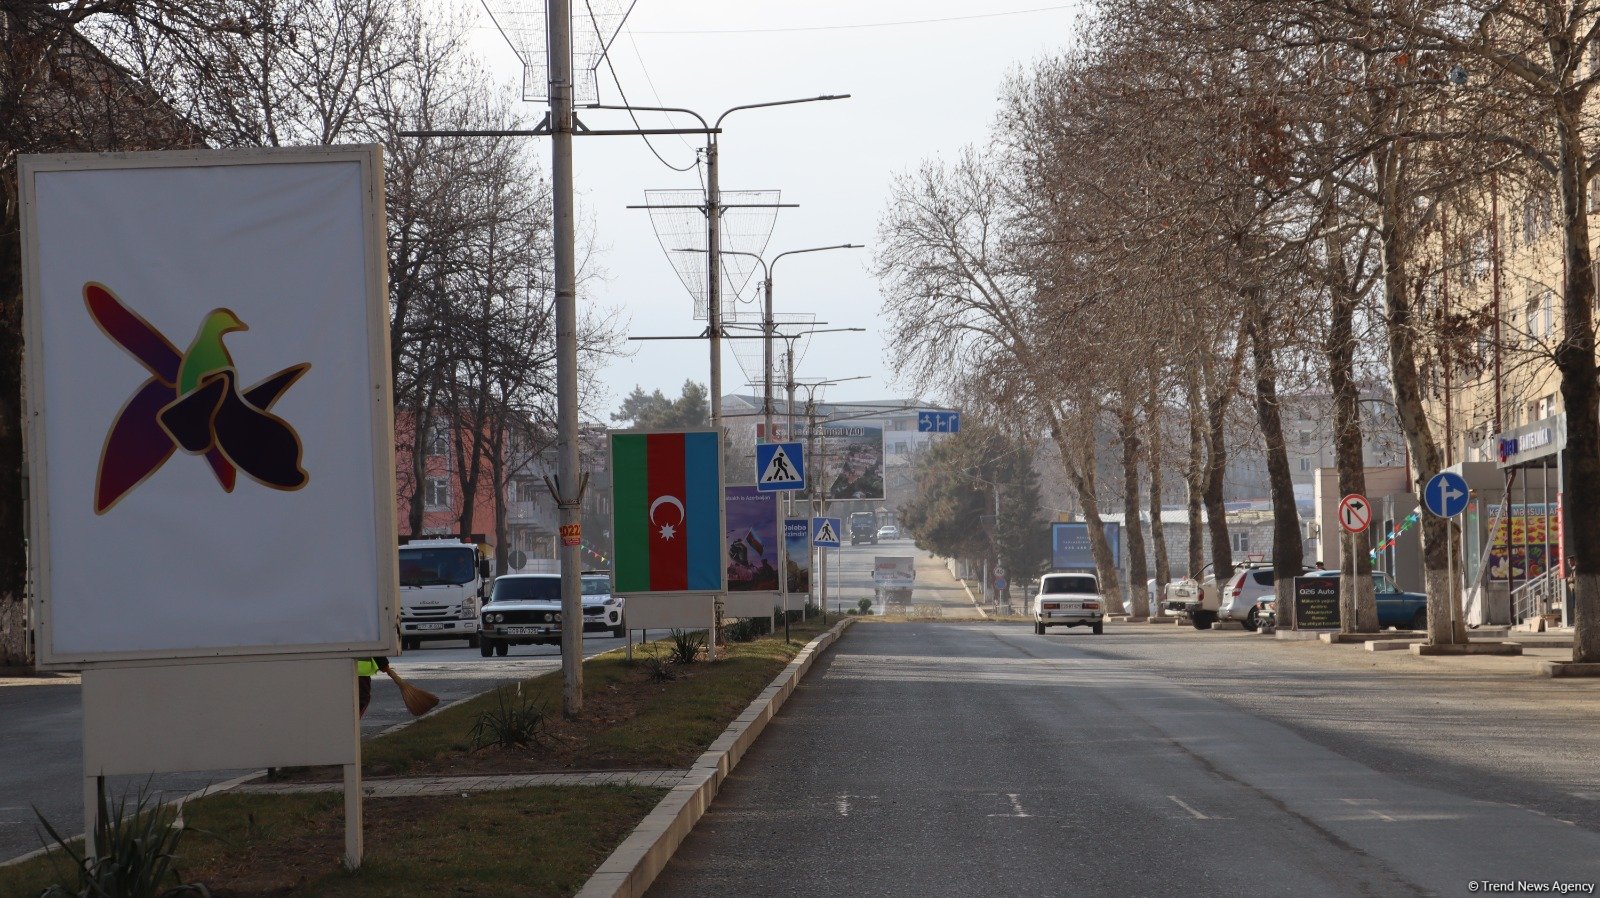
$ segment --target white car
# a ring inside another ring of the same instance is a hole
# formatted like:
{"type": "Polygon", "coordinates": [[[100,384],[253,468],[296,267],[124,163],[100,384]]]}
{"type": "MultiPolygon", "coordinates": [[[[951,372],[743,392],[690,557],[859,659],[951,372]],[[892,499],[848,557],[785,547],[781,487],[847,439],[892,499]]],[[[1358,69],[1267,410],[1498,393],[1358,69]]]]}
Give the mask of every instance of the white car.
{"type": "MultiPolygon", "coordinates": [[[[505,656],[513,644],[560,644],[562,634],[561,615],[560,574],[521,574],[502,576],[495,581],[489,602],[483,606],[480,651],[483,657],[494,655],[505,656]]],[[[613,637],[626,636],[624,599],[612,595],[609,575],[602,573],[586,573],[581,576],[584,631],[608,631],[613,637]]]]}
{"type": "Polygon", "coordinates": [[[1041,578],[1037,592],[1032,602],[1035,633],[1041,635],[1051,626],[1089,626],[1095,634],[1103,633],[1103,611],[1097,576],[1089,573],[1048,573],[1041,578]]]}
{"type": "Polygon", "coordinates": [[[895,540],[900,538],[900,533],[897,526],[893,525],[886,525],[878,530],[877,537],[881,540],[895,540]]]}
{"type": "Polygon", "coordinates": [[[1247,565],[1237,569],[1229,579],[1219,598],[1218,618],[1222,620],[1238,620],[1249,631],[1256,631],[1260,626],[1258,604],[1261,600],[1273,598],[1275,593],[1275,574],[1273,568],[1254,565],[1247,565]]]}

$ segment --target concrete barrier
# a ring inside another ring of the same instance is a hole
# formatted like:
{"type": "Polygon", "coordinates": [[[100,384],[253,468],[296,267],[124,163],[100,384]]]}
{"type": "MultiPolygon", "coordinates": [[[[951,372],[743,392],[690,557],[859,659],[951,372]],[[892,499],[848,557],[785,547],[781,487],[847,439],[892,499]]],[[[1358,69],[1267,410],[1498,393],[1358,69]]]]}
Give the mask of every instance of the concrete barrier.
{"type": "Polygon", "coordinates": [[[588,879],[576,898],[636,898],[644,894],[709,806],[728,775],[796,687],[820,653],[834,642],[856,619],[848,618],[807,644],[763,692],[759,694],[696,761],[682,783],[672,789],[588,879]]]}

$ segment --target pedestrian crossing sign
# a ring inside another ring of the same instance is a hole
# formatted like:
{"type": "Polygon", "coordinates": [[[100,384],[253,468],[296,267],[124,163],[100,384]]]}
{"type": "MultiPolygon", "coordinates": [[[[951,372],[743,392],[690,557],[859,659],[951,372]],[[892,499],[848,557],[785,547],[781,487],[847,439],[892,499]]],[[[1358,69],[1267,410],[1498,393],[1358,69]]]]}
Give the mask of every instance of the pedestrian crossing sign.
{"type": "Polygon", "coordinates": [[[817,547],[828,548],[840,548],[841,518],[816,517],[812,519],[813,545],[817,547]]]}
{"type": "Polygon", "coordinates": [[[805,484],[804,471],[803,446],[800,442],[782,443],[759,443],[756,447],[756,484],[759,492],[773,492],[803,489],[805,484]]]}

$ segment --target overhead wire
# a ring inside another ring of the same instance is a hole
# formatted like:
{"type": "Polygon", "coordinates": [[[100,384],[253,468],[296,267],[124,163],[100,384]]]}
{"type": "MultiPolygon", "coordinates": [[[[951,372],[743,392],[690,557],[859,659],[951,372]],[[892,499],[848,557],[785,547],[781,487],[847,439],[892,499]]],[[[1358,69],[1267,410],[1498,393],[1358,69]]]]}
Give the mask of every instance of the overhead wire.
{"type": "MultiPolygon", "coordinates": [[[[585,0],[585,6],[597,38],[604,48],[601,57],[612,77],[623,106],[628,108],[628,113],[636,129],[642,132],[643,128],[627,99],[625,91],[622,86],[618,74],[610,57],[610,48],[601,31],[591,3],[585,0]]],[[[699,167],[698,157],[688,165],[680,167],[670,162],[655,148],[648,135],[642,133],[639,135],[653,155],[665,166],[675,171],[686,172],[699,167]]],[[[632,0],[623,16],[624,24],[638,0],[632,0]]]]}

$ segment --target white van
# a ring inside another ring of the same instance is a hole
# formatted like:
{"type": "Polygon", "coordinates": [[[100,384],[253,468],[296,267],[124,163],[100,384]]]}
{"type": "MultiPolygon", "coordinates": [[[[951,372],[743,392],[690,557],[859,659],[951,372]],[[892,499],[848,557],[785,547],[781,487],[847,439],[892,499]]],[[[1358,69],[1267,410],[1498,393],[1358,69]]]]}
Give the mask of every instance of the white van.
{"type": "Polygon", "coordinates": [[[1103,633],[1103,609],[1097,576],[1091,573],[1049,573],[1042,577],[1032,605],[1035,622],[1035,634],[1043,635],[1050,626],[1089,626],[1095,634],[1103,633]]]}

